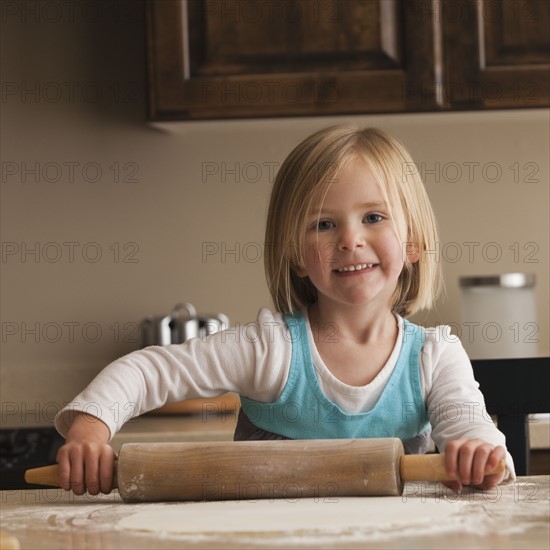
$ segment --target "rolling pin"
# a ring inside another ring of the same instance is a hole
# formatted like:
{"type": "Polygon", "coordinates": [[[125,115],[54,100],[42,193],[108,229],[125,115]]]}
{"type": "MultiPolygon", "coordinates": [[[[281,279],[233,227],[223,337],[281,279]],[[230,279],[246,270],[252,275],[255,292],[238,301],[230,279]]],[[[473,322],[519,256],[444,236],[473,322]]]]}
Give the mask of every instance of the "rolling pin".
{"type": "MultiPolygon", "coordinates": [[[[128,502],[230,500],[256,500],[262,498],[277,498],[294,499],[312,497],[364,496],[395,496],[403,494],[404,481],[447,481],[443,455],[405,455],[401,440],[392,438],[373,439],[293,440],[219,442],[151,443],[131,443],[122,445],[116,465],[116,485],[123,500],[128,502]]],[[[28,483],[59,486],[58,465],[26,470],[25,479],[28,483]]],[[[497,468],[485,474],[502,472],[506,466],[502,460],[497,468]]]]}

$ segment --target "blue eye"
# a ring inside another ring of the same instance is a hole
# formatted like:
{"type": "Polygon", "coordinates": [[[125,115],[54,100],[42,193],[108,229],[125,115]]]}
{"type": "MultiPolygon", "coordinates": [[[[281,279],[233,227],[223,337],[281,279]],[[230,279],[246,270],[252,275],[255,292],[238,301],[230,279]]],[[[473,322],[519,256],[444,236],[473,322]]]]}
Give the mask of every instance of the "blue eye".
{"type": "Polygon", "coordinates": [[[379,214],[373,213],[374,214],[369,214],[365,216],[364,220],[368,223],[371,224],[375,224],[380,222],[384,219],[383,216],[379,214]]]}
{"type": "Polygon", "coordinates": [[[325,231],[334,227],[334,223],[328,220],[321,220],[316,224],[316,228],[320,231],[325,231]]]}

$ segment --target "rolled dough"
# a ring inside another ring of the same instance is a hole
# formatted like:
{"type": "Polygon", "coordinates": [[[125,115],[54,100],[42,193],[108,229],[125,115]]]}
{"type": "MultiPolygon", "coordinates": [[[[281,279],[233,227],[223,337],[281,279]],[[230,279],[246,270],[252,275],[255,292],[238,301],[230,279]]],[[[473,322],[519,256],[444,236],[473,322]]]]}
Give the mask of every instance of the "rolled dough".
{"type": "Polygon", "coordinates": [[[443,519],[455,514],[461,504],[456,502],[414,499],[405,501],[399,497],[340,497],[332,499],[313,498],[290,501],[283,499],[248,501],[232,501],[181,503],[136,513],[122,519],[118,525],[124,529],[182,534],[257,533],[284,532],[330,532],[359,529],[385,528],[389,526],[420,525],[428,523],[440,523],[443,519]]]}

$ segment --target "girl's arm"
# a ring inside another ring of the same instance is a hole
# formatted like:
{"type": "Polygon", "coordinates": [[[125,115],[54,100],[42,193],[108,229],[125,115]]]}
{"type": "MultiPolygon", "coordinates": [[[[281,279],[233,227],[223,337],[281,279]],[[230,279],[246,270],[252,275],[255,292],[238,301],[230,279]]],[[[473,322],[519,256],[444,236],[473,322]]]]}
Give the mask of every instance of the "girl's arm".
{"type": "Polygon", "coordinates": [[[474,377],[470,361],[459,339],[450,334],[450,327],[438,327],[428,330],[422,358],[427,409],[432,428],[432,437],[440,452],[445,451],[448,474],[458,480],[450,486],[459,491],[464,483],[485,489],[504,481],[513,481],[515,477],[513,461],[505,446],[505,437],[497,428],[486,410],[483,396],[474,377]],[[507,471],[493,476],[484,476],[483,471],[497,465],[501,459],[506,459],[507,471]]]}
{"type": "Polygon", "coordinates": [[[176,402],[188,399],[213,397],[231,391],[265,402],[275,401],[284,387],[290,366],[291,346],[285,325],[280,315],[263,308],[259,314],[257,321],[209,336],[205,339],[195,338],[183,344],[160,347],[154,346],[131,353],[110,364],[70,403],[56,416],[55,425],[67,441],[58,454],[62,484],[77,491],[110,491],[112,482],[105,472],[112,469],[114,456],[107,443],[124,423],[137,416],[162,406],[168,402],[176,402]]]}

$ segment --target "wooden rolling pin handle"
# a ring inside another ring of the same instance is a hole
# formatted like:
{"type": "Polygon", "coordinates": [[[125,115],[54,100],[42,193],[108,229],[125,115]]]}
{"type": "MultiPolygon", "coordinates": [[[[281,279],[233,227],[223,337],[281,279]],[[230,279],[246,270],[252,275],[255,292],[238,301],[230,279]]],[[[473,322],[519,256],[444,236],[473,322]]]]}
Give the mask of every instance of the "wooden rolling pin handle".
{"type": "Polygon", "coordinates": [[[18,539],[14,536],[4,530],[0,530],[0,550],[20,550],[20,544],[18,539]]]}
{"type": "Polygon", "coordinates": [[[56,464],[47,466],[26,470],[24,477],[25,481],[30,484],[44,485],[48,485],[57,487],[61,487],[59,476],[59,466],[56,464]]]}
{"type": "MultiPolygon", "coordinates": [[[[45,466],[26,470],[24,477],[25,482],[30,484],[51,486],[56,487],[61,487],[59,472],[59,467],[58,463],[53,465],[45,466]]],[[[116,461],[115,464],[115,468],[113,474],[113,488],[117,488],[116,481],[116,461]]]]}
{"type": "MultiPolygon", "coordinates": [[[[411,455],[402,455],[400,463],[400,476],[403,481],[422,481],[426,480],[435,481],[450,481],[445,468],[445,454],[411,455]]],[[[486,475],[496,474],[505,471],[506,466],[504,460],[501,460],[494,469],[484,471],[486,475]]]]}

